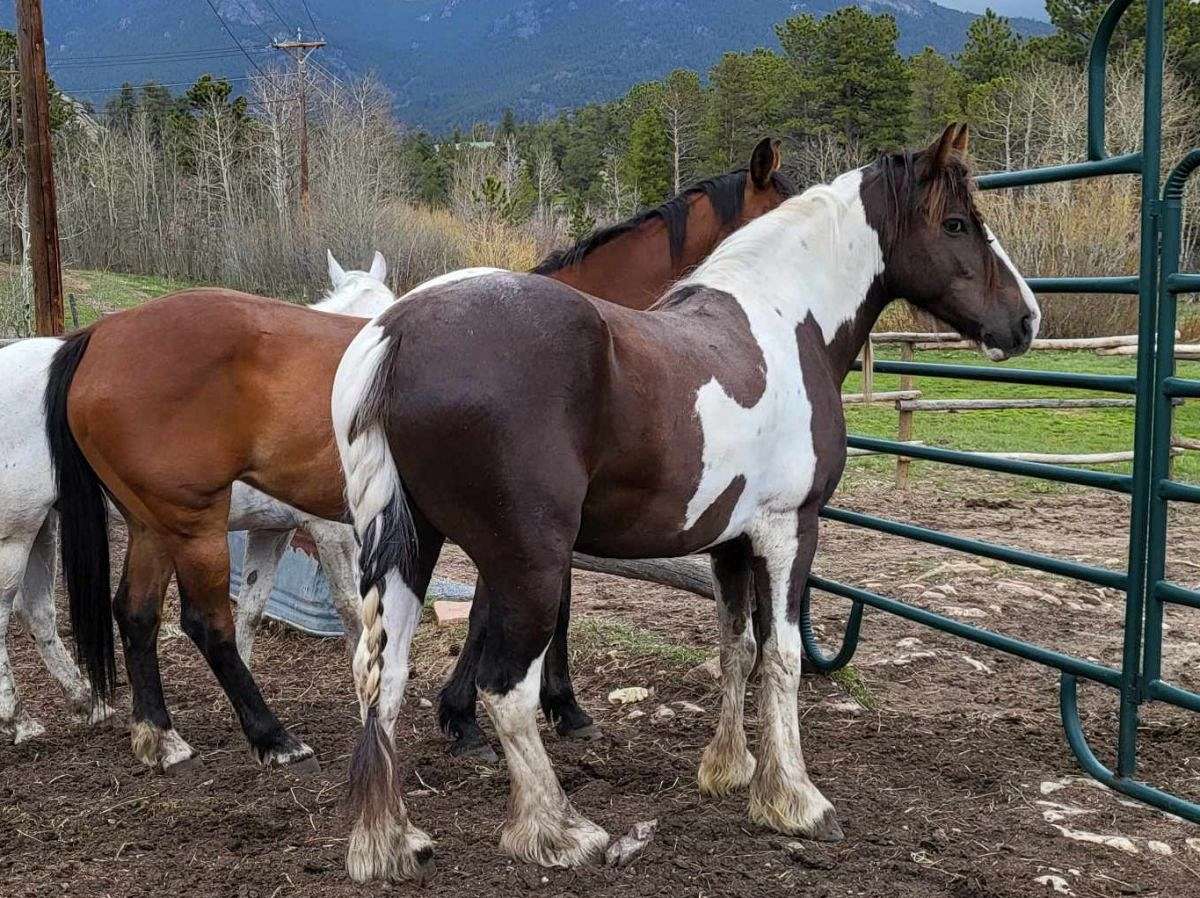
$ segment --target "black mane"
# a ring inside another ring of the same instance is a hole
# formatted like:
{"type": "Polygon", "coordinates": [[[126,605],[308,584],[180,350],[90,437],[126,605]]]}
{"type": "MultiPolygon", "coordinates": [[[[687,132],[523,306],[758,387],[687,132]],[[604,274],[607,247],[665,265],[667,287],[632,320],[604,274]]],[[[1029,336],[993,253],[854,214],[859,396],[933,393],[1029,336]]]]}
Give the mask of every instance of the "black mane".
{"type": "MultiPolygon", "coordinates": [[[[722,226],[727,226],[737,221],[742,213],[748,169],[739,169],[695,183],[657,207],[646,210],[625,221],[593,232],[571,247],[553,251],[530,273],[548,275],[581,262],[589,253],[615,239],[640,227],[657,216],[666,224],[672,262],[679,261],[686,241],[689,205],[692,199],[702,195],[708,198],[722,226]]],[[[792,180],[778,171],[771,175],[774,188],[786,197],[795,195],[798,191],[792,180]]]]}

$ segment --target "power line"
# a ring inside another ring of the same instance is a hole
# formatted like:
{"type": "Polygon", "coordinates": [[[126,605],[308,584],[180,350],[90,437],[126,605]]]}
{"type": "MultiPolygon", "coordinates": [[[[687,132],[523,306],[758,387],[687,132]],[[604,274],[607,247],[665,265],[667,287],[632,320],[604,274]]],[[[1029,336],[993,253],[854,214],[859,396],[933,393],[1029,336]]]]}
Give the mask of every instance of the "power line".
{"type": "MultiPolygon", "coordinates": [[[[193,86],[197,81],[186,81],[164,82],[151,81],[134,84],[130,82],[119,85],[97,88],[89,88],[76,90],[66,89],[61,89],[63,93],[69,96],[84,94],[110,93],[122,90],[127,86],[134,88],[142,88],[151,83],[159,87],[193,86]]],[[[252,76],[236,77],[213,76],[215,81],[244,82],[253,80],[252,76]]]]}
{"type": "MultiPolygon", "coordinates": [[[[238,55],[239,51],[235,49],[216,53],[165,55],[131,56],[107,61],[73,61],[65,60],[51,63],[51,67],[57,72],[66,69],[79,70],[101,69],[153,63],[186,62],[201,62],[226,58],[238,55]]],[[[249,52],[260,53],[267,52],[262,49],[253,49],[249,52]]]]}
{"type": "Polygon", "coordinates": [[[272,35],[267,32],[260,22],[258,22],[253,13],[242,0],[235,0],[246,14],[250,22],[270,41],[274,39],[272,35]]]}
{"type": "Polygon", "coordinates": [[[272,0],[264,0],[269,9],[273,12],[276,18],[284,27],[289,29],[292,27],[280,14],[277,9],[271,1],[272,0]]]}
{"type": "Polygon", "coordinates": [[[324,36],[321,30],[316,23],[308,3],[307,0],[300,0],[303,6],[313,28],[315,33],[324,38],[324,36]]]}
{"type": "Polygon", "coordinates": [[[50,62],[116,60],[126,59],[131,57],[156,56],[171,58],[182,55],[202,54],[228,52],[236,52],[238,48],[234,46],[221,46],[223,47],[195,48],[173,52],[141,52],[126,54],[113,54],[70,56],[61,56],[47,59],[50,62]]]}
{"type": "Polygon", "coordinates": [[[252,66],[261,76],[266,77],[266,73],[261,69],[255,61],[245,49],[223,18],[222,18],[212,0],[206,0],[214,15],[218,20],[225,31],[252,66]]]}

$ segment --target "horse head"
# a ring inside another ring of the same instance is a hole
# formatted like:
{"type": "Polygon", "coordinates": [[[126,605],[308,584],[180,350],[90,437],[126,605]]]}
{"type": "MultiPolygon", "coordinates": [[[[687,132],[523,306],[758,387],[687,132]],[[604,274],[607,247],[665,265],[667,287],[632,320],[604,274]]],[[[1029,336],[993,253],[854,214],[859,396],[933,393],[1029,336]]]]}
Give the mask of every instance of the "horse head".
{"type": "Polygon", "coordinates": [[[395,296],[385,283],[387,271],[386,262],[381,252],[375,252],[369,271],[344,270],[330,250],[327,250],[328,270],[332,289],[322,302],[315,304],[313,308],[327,312],[364,317],[373,317],[384,310],[395,300],[395,296]]]}
{"type": "Polygon", "coordinates": [[[1036,299],[995,236],[984,223],[974,200],[974,186],[967,160],[968,128],[951,124],[929,147],[918,151],[885,155],[863,171],[863,197],[868,219],[880,236],[885,265],[882,277],[889,297],[902,297],[954,327],[967,338],[977,341],[990,359],[1000,361],[1026,352],[1038,330],[1041,314],[1036,299]]]}

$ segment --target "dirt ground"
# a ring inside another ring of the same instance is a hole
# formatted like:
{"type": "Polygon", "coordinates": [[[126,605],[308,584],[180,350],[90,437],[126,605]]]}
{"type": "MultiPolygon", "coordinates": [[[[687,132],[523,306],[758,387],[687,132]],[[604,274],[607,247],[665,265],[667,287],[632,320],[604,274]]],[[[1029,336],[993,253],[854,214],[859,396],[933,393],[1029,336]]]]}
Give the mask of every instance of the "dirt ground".
{"type": "MultiPolygon", "coordinates": [[[[508,789],[505,770],[451,759],[425,700],[432,700],[463,634],[426,623],[416,641],[416,672],[402,724],[410,812],[436,838],[438,874],[425,885],[355,886],[344,876],[346,768],[358,721],[343,646],[268,625],[258,640],[255,671],[267,699],[290,726],[317,750],[324,773],[305,780],[254,766],[222,693],[189,641],[179,633],[174,604],[161,645],[167,696],[177,728],[204,756],[202,772],[175,779],[144,769],[133,759],[123,730],[89,731],[67,717],[26,636],[14,634],[10,646],[27,705],[49,728],[33,743],[0,746],[0,895],[356,896],[383,892],[445,896],[511,894],[645,896],[765,895],[1008,898],[1054,894],[1200,896],[1200,828],[1125,800],[1081,777],[1060,730],[1056,673],[869,611],[857,658],[859,704],[832,679],[805,679],[801,697],[802,735],[812,778],[837,807],[847,838],[837,845],[802,844],[750,825],[743,795],[708,802],[698,795],[694,769],[715,724],[716,685],[692,668],[715,651],[712,603],[663,588],[578,573],[573,661],[580,699],[604,728],[605,739],[585,744],[546,739],[561,779],[576,806],[616,836],[650,817],[661,822],[656,840],[629,869],[549,870],[511,862],[496,847],[508,789]],[[608,691],[633,684],[654,689],[640,716],[607,704],[608,691]]],[[[846,527],[826,524],[818,570],[963,619],[1110,664],[1119,661],[1122,607],[1119,595],[846,527]]],[[[966,479],[939,493],[923,487],[904,494],[862,483],[838,500],[849,507],[1119,568],[1124,564],[1126,503],[1090,493],[1002,494],[988,482],[966,479]]],[[[1152,706],[1141,726],[1142,776],[1192,798],[1200,797],[1200,717],[1152,706]]],[[[1194,611],[1169,614],[1167,665],[1171,682],[1200,689],[1200,619],[1194,611]]],[[[1108,690],[1084,686],[1080,700],[1092,745],[1103,760],[1111,759],[1115,701],[1108,690]]],[[[1184,584],[1200,584],[1200,519],[1172,523],[1173,573],[1184,584]]],[[[821,595],[816,613],[830,641],[838,634],[846,603],[821,595]]],[[[469,579],[470,562],[447,551],[440,574],[469,579]]]]}

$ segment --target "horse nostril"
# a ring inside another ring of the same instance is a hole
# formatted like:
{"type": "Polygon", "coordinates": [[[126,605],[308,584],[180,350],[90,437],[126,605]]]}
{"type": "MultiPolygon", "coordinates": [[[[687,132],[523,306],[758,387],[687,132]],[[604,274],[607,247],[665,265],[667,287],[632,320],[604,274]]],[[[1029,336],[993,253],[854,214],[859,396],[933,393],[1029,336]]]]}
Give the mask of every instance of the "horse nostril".
{"type": "Polygon", "coordinates": [[[1032,314],[1027,312],[1021,319],[1020,323],[1021,327],[1021,333],[1023,338],[1028,339],[1032,337],[1033,318],[1032,314]]]}

